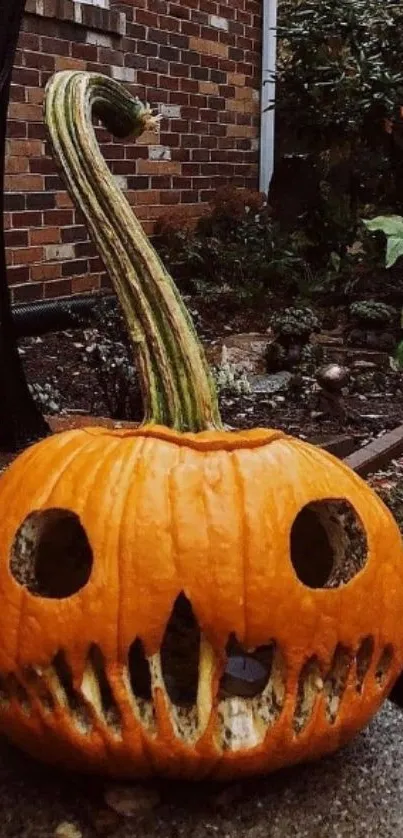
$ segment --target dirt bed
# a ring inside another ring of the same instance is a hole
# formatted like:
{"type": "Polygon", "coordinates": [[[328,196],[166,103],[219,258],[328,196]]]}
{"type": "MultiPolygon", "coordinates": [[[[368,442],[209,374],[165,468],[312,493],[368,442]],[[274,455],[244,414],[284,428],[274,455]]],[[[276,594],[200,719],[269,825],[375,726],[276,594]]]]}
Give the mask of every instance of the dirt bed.
{"type": "MultiPolygon", "coordinates": [[[[303,383],[301,392],[297,395],[285,392],[275,396],[265,393],[254,393],[244,394],[224,393],[221,397],[221,412],[224,421],[234,428],[267,427],[277,427],[293,435],[314,440],[346,432],[354,437],[359,445],[403,422],[403,384],[401,392],[394,381],[382,375],[378,387],[372,387],[366,395],[354,393],[345,397],[345,404],[348,410],[363,416],[357,419],[331,417],[319,415],[317,397],[312,391],[312,387],[303,383]],[[385,398],[385,385],[390,391],[385,398]]],[[[21,342],[22,356],[28,380],[43,386],[49,381],[55,394],[54,402],[62,412],[90,414],[97,416],[110,416],[110,410],[94,371],[85,363],[85,340],[82,331],[75,331],[50,334],[40,338],[28,338],[21,342]]],[[[140,399],[133,419],[140,420],[142,415],[140,399]]],[[[205,344],[208,348],[216,337],[205,335],[205,344]]]]}

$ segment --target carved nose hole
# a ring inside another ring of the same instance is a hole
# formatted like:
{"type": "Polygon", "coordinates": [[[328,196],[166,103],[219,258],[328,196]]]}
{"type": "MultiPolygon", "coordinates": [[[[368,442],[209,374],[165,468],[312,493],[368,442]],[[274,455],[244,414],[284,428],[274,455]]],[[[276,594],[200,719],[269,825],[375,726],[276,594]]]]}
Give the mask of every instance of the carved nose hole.
{"type": "Polygon", "coordinates": [[[226,666],[220,681],[219,694],[220,699],[228,697],[255,697],[263,692],[269,680],[273,663],[274,649],[273,644],[259,647],[252,652],[246,652],[233,634],[226,645],[226,666]]]}
{"type": "Polygon", "coordinates": [[[10,570],[16,581],[34,595],[49,598],[62,599],[73,595],[86,585],[90,577],[93,561],[93,554],[85,531],[78,516],[68,509],[54,508],[41,511],[34,511],[27,516],[16,533],[11,552],[10,570]]]}
{"type": "Polygon", "coordinates": [[[290,542],[290,553],[293,566],[298,579],[305,585],[313,589],[337,588],[351,581],[366,564],[368,551],[367,541],[363,525],[351,504],[342,500],[324,500],[307,504],[298,514],[292,526],[290,542]]]}
{"type": "Polygon", "coordinates": [[[200,630],[190,602],[182,592],[176,600],[165,631],[161,647],[161,668],[166,689],[172,703],[181,706],[187,707],[195,704],[197,699],[199,672],[200,640],[200,630]]]}
{"type": "Polygon", "coordinates": [[[147,701],[151,701],[152,697],[152,689],[151,676],[149,664],[145,654],[143,644],[139,637],[131,645],[128,657],[128,667],[131,689],[135,697],[147,701]]]}

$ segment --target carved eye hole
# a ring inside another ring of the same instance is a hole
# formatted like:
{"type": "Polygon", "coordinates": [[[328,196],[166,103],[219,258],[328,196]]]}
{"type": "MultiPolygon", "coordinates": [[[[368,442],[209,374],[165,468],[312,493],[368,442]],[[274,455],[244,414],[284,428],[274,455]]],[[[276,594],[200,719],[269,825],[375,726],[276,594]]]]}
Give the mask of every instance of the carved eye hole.
{"type": "Polygon", "coordinates": [[[78,516],[68,509],[53,508],[40,511],[34,511],[27,516],[17,531],[11,550],[10,570],[15,580],[33,595],[49,598],[62,599],[73,595],[86,585],[90,577],[93,561],[93,554],[85,531],[78,516]]]}
{"type": "Polygon", "coordinates": [[[299,580],[309,588],[318,589],[338,588],[348,583],[364,568],[368,555],[368,544],[363,524],[351,504],[342,500],[322,500],[306,505],[299,513],[293,524],[291,532],[290,555],[295,572],[299,580]]]}

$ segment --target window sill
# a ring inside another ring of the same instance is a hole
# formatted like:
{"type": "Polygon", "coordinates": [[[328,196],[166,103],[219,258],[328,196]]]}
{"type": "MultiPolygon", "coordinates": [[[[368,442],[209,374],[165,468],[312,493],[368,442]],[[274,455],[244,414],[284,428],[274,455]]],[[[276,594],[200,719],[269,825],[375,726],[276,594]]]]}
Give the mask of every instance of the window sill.
{"type": "Polygon", "coordinates": [[[55,18],[60,21],[67,22],[90,29],[119,36],[126,35],[126,17],[123,13],[97,6],[71,0],[26,0],[25,13],[47,18],[55,18]]]}

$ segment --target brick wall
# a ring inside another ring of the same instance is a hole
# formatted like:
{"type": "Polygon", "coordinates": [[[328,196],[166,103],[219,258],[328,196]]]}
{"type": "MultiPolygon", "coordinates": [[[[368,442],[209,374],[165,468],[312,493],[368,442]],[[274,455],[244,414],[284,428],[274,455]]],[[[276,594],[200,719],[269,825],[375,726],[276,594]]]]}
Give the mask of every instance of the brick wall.
{"type": "Polygon", "coordinates": [[[68,68],[100,71],[124,82],[137,96],[159,108],[163,116],[159,136],[144,136],[138,143],[114,141],[101,129],[99,133],[103,154],[148,233],[152,233],[156,218],[181,203],[191,215],[199,216],[217,187],[229,183],[257,188],[261,29],[261,0],[142,0],[110,0],[111,9],[66,0],[28,0],[14,70],[9,117],[6,174],[6,235],[10,285],[14,302],[60,296],[98,289],[108,283],[81,219],[64,190],[46,141],[42,114],[44,86],[54,71],[68,68]]]}

